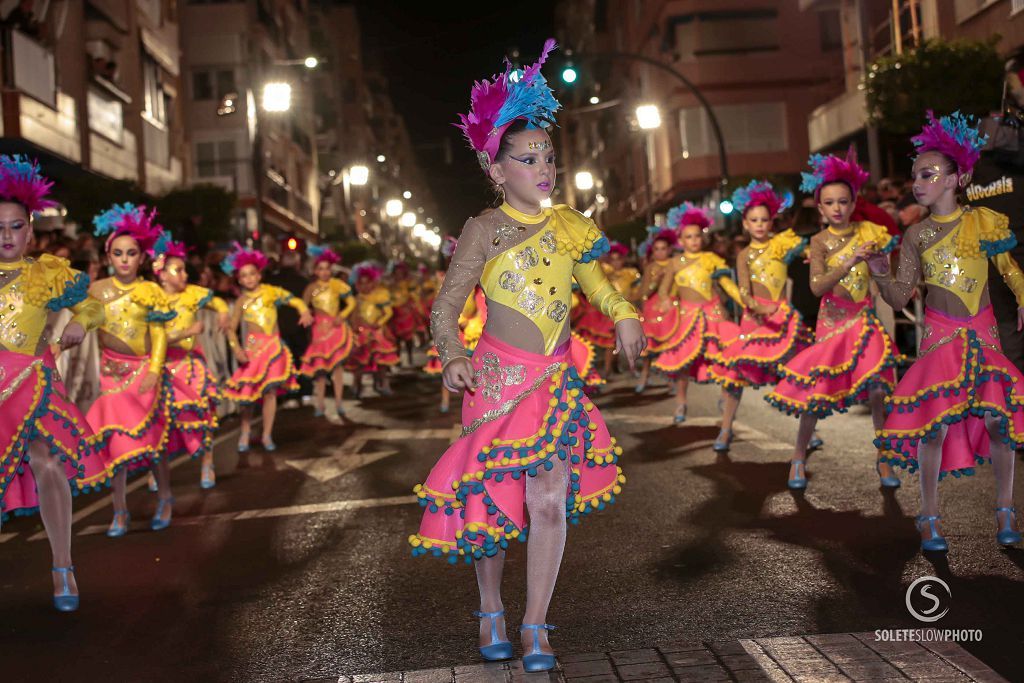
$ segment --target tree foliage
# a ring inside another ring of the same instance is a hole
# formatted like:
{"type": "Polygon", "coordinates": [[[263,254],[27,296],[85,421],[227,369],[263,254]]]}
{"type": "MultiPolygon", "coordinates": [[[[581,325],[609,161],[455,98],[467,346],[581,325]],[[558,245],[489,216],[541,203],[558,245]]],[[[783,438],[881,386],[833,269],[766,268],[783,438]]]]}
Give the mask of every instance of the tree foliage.
{"type": "Polygon", "coordinates": [[[932,109],[938,115],[945,115],[957,110],[980,117],[999,107],[1002,93],[1003,61],[995,47],[1000,38],[997,34],[984,41],[927,41],[918,48],[900,55],[888,55],[871,64],[864,80],[870,122],[885,131],[898,135],[907,135],[918,132],[925,119],[925,110],[932,109]]]}

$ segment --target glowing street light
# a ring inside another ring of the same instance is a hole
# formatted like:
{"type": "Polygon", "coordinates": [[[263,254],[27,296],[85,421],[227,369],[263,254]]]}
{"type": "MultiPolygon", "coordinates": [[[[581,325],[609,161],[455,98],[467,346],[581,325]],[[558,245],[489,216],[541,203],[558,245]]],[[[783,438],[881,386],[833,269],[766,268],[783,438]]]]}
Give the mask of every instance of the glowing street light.
{"type": "Polygon", "coordinates": [[[412,192],[407,190],[403,192],[403,198],[408,200],[412,198],[412,192]]]}
{"type": "Polygon", "coordinates": [[[563,82],[567,84],[571,84],[575,82],[578,77],[578,73],[575,68],[572,64],[566,66],[563,70],[561,75],[563,82]]]}
{"type": "Polygon", "coordinates": [[[656,104],[639,105],[635,110],[638,126],[643,130],[649,130],[658,128],[661,124],[661,119],[660,112],[656,104]]]}
{"type": "Polygon", "coordinates": [[[349,180],[352,185],[360,186],[368,184],[369,170],[367,166],[359,164],[361,165],[353,165],[349,171],[349,180]]]}
{"type": "Polygon", "coordinates": [[[402,227],[412,228],[417,222],[417,218],[415,213],[411,212],[405,212],[401,217],[399,222],[402,227]]]}
{"type": "Polygon", "coordinates": [[[720,210],[723,215],[727,215],[731,214],[734,210],[734,206],[732,202],[728,199],[722,199],[719,205],[720,210]]]}
{"type": "Polygon", "coordinates": [[[290,84],[286,82],[269,82],[264,85],[262,97],[262,108],[268,112],[287,112],[291,106],[291,99],[292,89],[290,84]]]}
{"type": "Polygon", "coordinates": [[[385,207],[385,212],[388,217],[394,218],[400,216],[403,210],[403,206],[401,200],[395,199],[391,199],[386,202],[385,207]]]}
{"type": "Polygon", "coordinates": [[[586,191],[593,189],[594,185],[594,179],[592,174],[588,171],[580,171],[575,174],[575,183],[577,190],[586,191]]]}
{"type": "Polygon", "coordinates": [[[386,156],[383,154],[379,154],[376,158],[377,162],[380,163],[384,163],[386,160],[386,156]]]}
{"type": "Polygon", "coordinates": [[[319,65],[319,61],[315,56],[310,56],[305,58],[303,62],[304,66],[308,69],[315,69],[319,65]]]}
{"type": "Polygon", "coordinates": [[[600,103],[600,99],[597,95],[589,97],[589,102],[591,105],[595,105],[600,103]]]}

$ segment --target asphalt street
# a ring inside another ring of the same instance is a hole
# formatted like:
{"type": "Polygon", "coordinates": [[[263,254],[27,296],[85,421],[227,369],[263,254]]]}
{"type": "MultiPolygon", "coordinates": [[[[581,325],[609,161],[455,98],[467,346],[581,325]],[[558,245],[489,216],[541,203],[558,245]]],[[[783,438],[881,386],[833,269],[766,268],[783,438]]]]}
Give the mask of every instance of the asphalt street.
{"type": "MultiPolygon", "coordinates": [[[[347,420],[314,418],[310,407],[280,411],[275,437],[279,451],[238,456],[233,422],[224,422],[216,452],[218,487],[200,491],[198,462],[186,461],[173,468],[174,522],[165,532],[148,531],[157,498],[140,485],[129,494],[133,530],[120,540],[103,536],[112,512],[103,494],[77,498],[73,553],[83,602],[77,614],[57,614],[50,605],[49,550],[37,518],[15,519],[0,530],[0,669],[3,681],[277,681],[476,664],[476,587],[472,567],[410,556],[405,538],[416,529],[421,512],[411,492],[458,430],[458,399],[449,415],[438,413],[438,383],[404,370],[396,380],[394,397],[349,402],[347,420]]],[[[919,503],[915,476],[894,494],[881,492],[874,472],[870,417],[862,409],[825,421],[819,430],[827,445],[810,459],[807,493],[794,495],[785,487],[796,420],[775,412],[753,391],[741,404],[739,437],[727,457],[713,454],[717,392],[713,387],[692,387],[688,423],[672,426],[673,401],[661,383],[637,397],[631,379],[620,375],[595,399],[625,450],[622,462],[628,481],[617,504],[570,529],[565,558],[548,622],[559,626],[551,641],[559,654],[633,649],[676,640],[705,641],[920,627],[904,606],[905,587],[922,575],[942,576],[952,588],[951,610],[936,627],[983,629],[983,641],[963,646],[1010,681],[1023,681],[1024,550],[1001,550],[994,541],[992,472],[983,466],[975,476],[941,484],[949,558],[922,556],[913,522],[919,503]]],[[[525,594],[525,546],[516,544],[509,554],[504,586],[510,629],[522,618],[525,594]]],[[[1024,502],[1024,485],[1017,477],[1017,502],[1024,502]]]]}

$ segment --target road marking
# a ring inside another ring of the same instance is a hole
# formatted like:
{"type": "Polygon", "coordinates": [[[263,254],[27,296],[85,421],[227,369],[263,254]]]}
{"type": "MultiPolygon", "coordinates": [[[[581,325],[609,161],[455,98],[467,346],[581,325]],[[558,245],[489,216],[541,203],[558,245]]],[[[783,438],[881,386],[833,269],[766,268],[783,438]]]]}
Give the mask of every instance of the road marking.
{"type": "MultiPolygon", "coordinates": [[[[175,517],[172,523],[173,527],[202,525],[213,522],[226,522],[253,519],[262,519],[292,516],[330,513],[334,512],[411,504],[418,503],[418,497],[406,495],[395,497],[368,499],[297,505],[293,506],[221,513],[191,517],[175,517]]],[[[96,535],[106,532],[107,525],[91,525],[79,531],[78,536],[96,535]]],[[[148,528],[148,522],[141,521],[129,526],[132,531],[141,531],[148,528]]]]}
{"type": "MultiPolygon", "coordinates": [[[[107,495],[75,513],[72,517],[72,526],[95,512],[112,504],[112,495],[107,495]]],[[[147,484],[147,477],[141,476],[126,486],[126,495],[147,484]]],[[[231,431],[216,437],[213,443],[214,448],[221,443],[239,433],[240,429],[236,428],[231,431]]],[[[169,464],[171,470],[192,460],[188,457],[178,457],[169,464]]],[[[27,541],[37,541],[47,538],[45,530],[28,537],[27,541]]],[[[262,422],[262,418],[257,418],[252,421],[252,429],[262,422]]]]}
{"type": "Polygon", "coordinates": [[[20,534],[14,533],[8,533],[6,534],[0,533],[0,543],[3,543],[12,539],[18,536],[20,534]]]}
{"type": "MultiPolygon", "coordinates": [[[[322,483],[329,481],[369,464],[398,453],[394,450],[375,451],[364,453],[358,453],[347,444],[333,450],[333,455],[295,460],[286,460],[285,463],[322,483]]],[[[365,442],[360,442],[357,447],[361,448],[365,442]]]]}

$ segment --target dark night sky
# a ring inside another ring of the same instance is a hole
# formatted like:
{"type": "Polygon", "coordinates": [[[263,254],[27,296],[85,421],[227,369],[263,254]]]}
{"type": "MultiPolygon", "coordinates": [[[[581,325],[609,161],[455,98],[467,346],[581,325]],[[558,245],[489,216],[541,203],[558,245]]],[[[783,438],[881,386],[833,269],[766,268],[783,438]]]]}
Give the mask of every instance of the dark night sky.
{"type": "Polygon", "coordinates": [[[457,128],[452,126],[459,112],[467,112],[472,82],[500,71],[505,54],[516,46],[531,63],[538,54],[545,39],[553,36],[554,0],[518,0],[508,3],[406,2],[358,0],[357,5],[363,30],[363,49],[368,64],[379,64],[389,81],[391,94],[397,110],[402,113],[415,145],[438,143],[446,137],[452,142],[454,163],[446,165],[443,152],[435,148],[417,149],[417,154],[439,208],[438,223],[446,231],[457,235],[465,219],[477,213],[493,198],[476,161],[457,128]]]}

